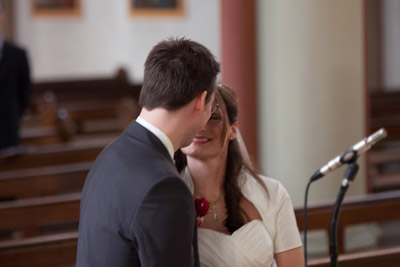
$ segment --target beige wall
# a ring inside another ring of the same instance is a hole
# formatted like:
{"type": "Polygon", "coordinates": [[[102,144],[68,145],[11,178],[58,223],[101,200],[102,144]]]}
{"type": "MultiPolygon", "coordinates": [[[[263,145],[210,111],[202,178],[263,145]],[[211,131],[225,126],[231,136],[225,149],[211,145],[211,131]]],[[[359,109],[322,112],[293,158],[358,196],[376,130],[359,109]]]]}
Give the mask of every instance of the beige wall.
{"type": "MultiPolygon", "coordinates": [[[[335,156],[348,148],[365,136],[364,78],[363,5],[361,0],[309,0],[301,1],[279,0],[259,0],[257,4],[258,16],[258,70],[259,106],[259,129],[260,161],[262,169],[266,174],[281,181],[287,188],[295,204],[303,205],[305,188],[310,176],[318,169],[335,156]]],[[[325,199],[336,199],[345,168],[343,167],[311,185],[309,198],[310,202],[325,199]]],[[[361,168],[347,195],[365,193],[365,155],[358,160],[361,168]]]]}
{"type": "Polygon", "coordinates": [[[399,32],[400,18],[400,1],[396,0],[386,0],[382,2],[382,27],[383,59],[382,66],[384,71],[382,84],[386,91],[400,91],[400,77],[399,73],[400,67],[400,55],[399,51],[400,45],[400,36],[399,32]]]}
{"type": "MultiPolygon", "coordinates": [[[[326,162],[364,137],[364,93],[362,0],[304,0],[300,1],[280,0],[257,0],[257,45],[259,104],[259,159],[262,170],[270,176],[280,180],[287,188],[295,203],[302,204],[305,187],[309,177],[326,162]]],[[[133,80],[140,83],[144,59],[151,47],[158,41],[169,36],[185,36],[205,44],[219,59],[220,51],[220,2],[213,0],[188,0],[187,12],[184,18],[167,20],[133,19],[129,17],[126,1],[83,0],[83,13],[80,19],[32,19],[27,1],[19,0],[15,4],[18,17],[17,39],[30,53],[35,79],[49,79],[103,75],[112,75],[118,66],[126,66],[133,80]]],[[[335,197],[345,168],[342,168],[313,184],[310,194],[311,201],[335,197]]],[[[365,183],[364,156],[359,161],[363,166],[350,190],[354,194],[364,192],[365,183]]]]}
{"type": "Polygon", "coordinates": [[[132,81],[136,83],[141,83],[143,76],[143,66],[148,53],[155,44],[162,40],[173,36],[186,37],[204,44],[218,59],[220,55],[220,17],[219,1],[211,0],[186,0],[185,16],[179,17],[130,17],[128,0],[82,0],[82,15],[78,17],[67,18],[59,17],[32,17],[29,0],[15,0],[15,5],[17,17],[16,41],[27,48],[30,56],[34,80],[70,79],[83,78],[98,76],[112,76],[120,66],[125,67],[132,81]]]}

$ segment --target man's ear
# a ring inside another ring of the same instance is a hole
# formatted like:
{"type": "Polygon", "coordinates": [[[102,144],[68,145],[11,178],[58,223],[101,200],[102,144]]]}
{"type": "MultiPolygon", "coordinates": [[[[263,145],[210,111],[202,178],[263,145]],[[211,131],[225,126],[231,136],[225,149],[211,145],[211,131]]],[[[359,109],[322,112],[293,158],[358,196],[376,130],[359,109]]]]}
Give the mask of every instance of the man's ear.
{"type": "Polygon", "coordinates": [[[197,97],[195,99],[195,107],[196,111],[200,111],[200,113],[203,113],[205,109],[205,104],[207,93],[207,91],[202,91],[204,92],[199,93],[197,97]]]}

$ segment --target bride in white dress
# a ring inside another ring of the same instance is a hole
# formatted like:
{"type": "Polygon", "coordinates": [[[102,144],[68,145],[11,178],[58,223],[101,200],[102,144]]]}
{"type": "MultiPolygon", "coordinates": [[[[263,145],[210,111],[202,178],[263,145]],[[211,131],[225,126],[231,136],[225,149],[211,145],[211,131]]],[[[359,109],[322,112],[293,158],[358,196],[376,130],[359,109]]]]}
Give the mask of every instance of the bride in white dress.
{"type": "Polygon", "coordinates": [[[286,266],[291,267],[304,266],[301,240],[297,226],[290,197],[284,187],[277,181],[267,177],[259,175],[255,172],[245,150],[238,137],[237,104],[233,90],[225,85],[218,85],[215,95],[214,108],[210,119],[204,129],[195,136],[191,145],[181,149],[181,153],[176,155],[177,166],[194,197],[198,209],[198,242],[201,267],[209,266],[218,267],[286,266]]]}

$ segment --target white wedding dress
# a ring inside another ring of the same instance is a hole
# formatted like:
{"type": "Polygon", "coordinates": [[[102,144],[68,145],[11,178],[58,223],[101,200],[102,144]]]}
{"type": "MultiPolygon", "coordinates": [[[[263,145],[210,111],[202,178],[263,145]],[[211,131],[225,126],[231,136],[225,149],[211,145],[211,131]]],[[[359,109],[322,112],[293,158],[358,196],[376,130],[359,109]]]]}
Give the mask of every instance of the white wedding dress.
{"type": "Polygon", "coordinates": [[[253,220],[240,228],[231,235],[227,235],[213,230],[201,228],[198,229],[198,241],[201,266],[207,267],[224,266],[244,266],[248,267],[265,266],[273,266],[273,246],[271,238],[260,220],[253,220]]]}
{"type": "MultiPolygon", "coordinates": [[[[201,228],[198,229],[198,242],[200,261],[201,267],[255,267],[276,266],[274,260],[274,254],[295,248],[301,246],[301,241],[294,214],[293,207],[288,194],[284,187],[277,181],[267,177],[261,176],[261,177],[267,188],[267,193],[251,175],[246,172],[242,172],[240,179],[242,191],[243,195],[256,207],[262,217],[262,221],[258,220],[254,220],[242,226],[231,235],[226,234],[209,229],[201,228]]],[[[182,173],[183,179],[193,194],[193,182],[188,167],[182,173]]]]}

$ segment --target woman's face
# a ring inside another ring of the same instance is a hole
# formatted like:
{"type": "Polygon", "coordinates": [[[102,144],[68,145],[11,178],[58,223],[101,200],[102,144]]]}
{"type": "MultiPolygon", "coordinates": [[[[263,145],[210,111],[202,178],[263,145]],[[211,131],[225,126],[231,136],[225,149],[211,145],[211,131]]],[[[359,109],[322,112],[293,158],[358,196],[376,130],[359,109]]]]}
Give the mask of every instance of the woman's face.
{"type": "Polygon", "coordinates": [[[224,106],[218,103],[219,101],[215,99],[212,114],[205,127],[199,132],[195,136],[192,141],[190,145],[181,149],[183,153],[190,157],[206,160],[215,157],[222,156],[226,155],[229,141],[236,138],[237,126],[237,122],[233,123],[232,125],[228,125],[228,121],[224,106]]]}

